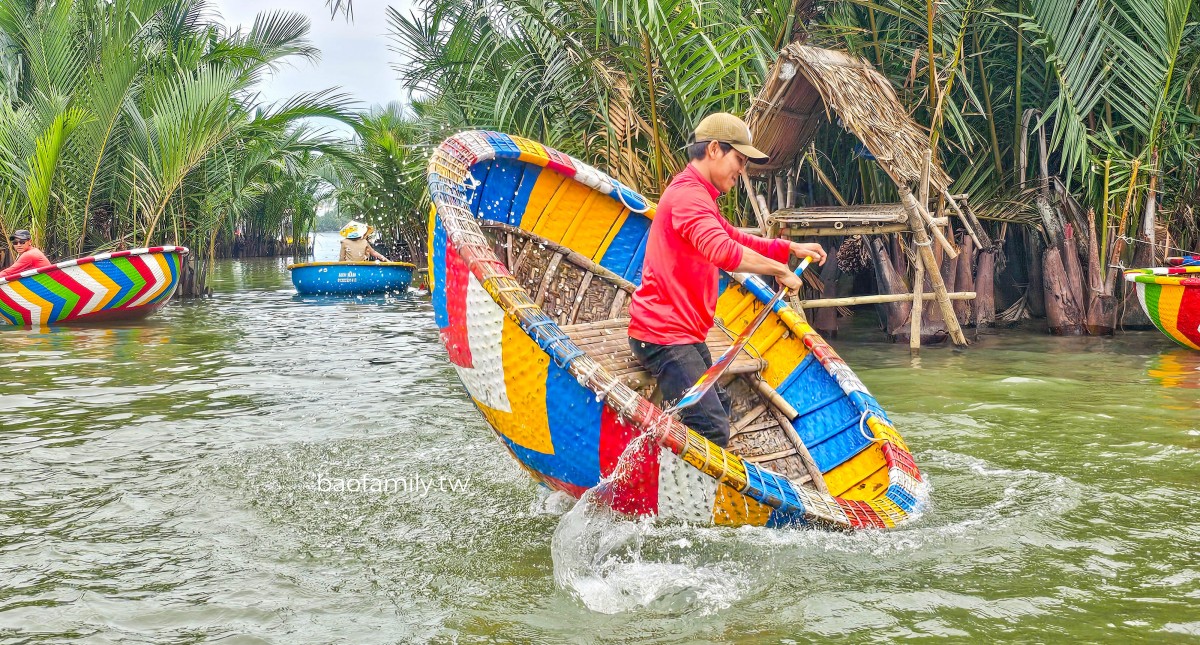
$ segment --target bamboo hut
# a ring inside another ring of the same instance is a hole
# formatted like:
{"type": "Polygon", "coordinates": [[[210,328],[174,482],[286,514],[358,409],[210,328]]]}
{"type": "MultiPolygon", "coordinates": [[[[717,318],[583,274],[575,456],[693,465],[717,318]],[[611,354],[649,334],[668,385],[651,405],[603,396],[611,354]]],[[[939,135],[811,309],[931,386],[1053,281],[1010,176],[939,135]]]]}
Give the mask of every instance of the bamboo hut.
{"type": "MultiPolygon", "coordinates": [[[[822,330],[821,317],[832,313],[834,306],[871,303],[884,304],[889,334],[908,335],[915,348],[923,335],[928,340],[939,332],[961,346],[966,344],[958,316],[970,313],[969,302],[956,313],[953,301],[968,301],[976,297],[973,291],[952,292],[948,287],[962,272],[953,263],[960,255],[942,208],[931,208],[931,198],[955,212],[975,249],[990,245],[977,221],[950,191],[951,179],[932,159],[928,133],[910,118],[887,79],[862,59],[840,52],[793,43],[782,51],[746,116],[758,147],[771,156],[769,162],[750,169],[760,181],[743,178],[760,225],[771,234],[793,237],[910,234],[916,261],[912,263],[911,289],[903,281],[908,272],[900,238],[885,244],[880,239],[864,244],[874,265],[880,295],[805,301],[803,307],[817,309],[817,328],[822,330]],[[849,205],[817,165],[810,167],[814,176],[826,186],[839,204],[829,206],[798,206],[794,181],[821,128],[836,123],[856,137],[895,185],[899,203],[849,205]],[[912,304],[933,301],[929,314],[922,316],[923,307],[912,304]]],[[[829,266],[822,278],[837,280],[829,266]]],[[[964,265],[965,274],[971,275],[969,263],[964,265]]]]}

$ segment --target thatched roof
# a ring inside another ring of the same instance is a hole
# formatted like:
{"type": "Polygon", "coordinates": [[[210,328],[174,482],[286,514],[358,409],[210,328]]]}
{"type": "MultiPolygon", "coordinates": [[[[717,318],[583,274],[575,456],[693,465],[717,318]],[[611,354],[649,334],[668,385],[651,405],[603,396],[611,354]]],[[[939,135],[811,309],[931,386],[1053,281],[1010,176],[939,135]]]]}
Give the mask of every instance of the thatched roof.
{"type": "MultiPolygon", "coordinates": [[[[752,103],[746,119],[754,135],[755,146],[770,155],[772,161],[763,165],[750,165],[751,172],[762,173],[790,165],[813,141],[819,127],[830,122],[834,115],[843,127],[858,138],[885,169],[898,179],[914,185],[919,182],[929,141],[928,131],[912,120],[887,79],[864,60],[845,53],[793,43],[784,49],[769,74],[767,83],[752,103]]],[[[951,179],[936,164],[931,173],[931,185],[936,188],[948,188],[951,179]]]]}

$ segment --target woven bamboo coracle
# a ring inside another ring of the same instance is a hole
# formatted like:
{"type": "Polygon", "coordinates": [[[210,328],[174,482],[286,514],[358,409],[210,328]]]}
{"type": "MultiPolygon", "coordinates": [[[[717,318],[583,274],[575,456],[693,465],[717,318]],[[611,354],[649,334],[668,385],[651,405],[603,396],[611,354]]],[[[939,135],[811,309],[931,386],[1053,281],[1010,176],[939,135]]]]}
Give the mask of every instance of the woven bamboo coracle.
{"type": "Polygon", "coordinates": [[[1161,267],[1129,270],[1125,272],[1125,278],[1136,286],[1138,298],[1144,310],[1153,323],[1160,331],[1180,345],[1200,351],[1200,263],[1197,255],[1178,258],[1168,258],[1169,267],[1161,267]]]}
{"type": "MultiPolygon", "coordinates": [[[[724,450],[660,411],[653,378],[633,359],[626,338],[629,299],[637,285],[655,205],[628,187],[583,162],[532,141],[493,132],[472,131],[449,138],[434,152],[427,173],[433,208],[429,224],[431,294],[436,322],[450,359],[466,389],[503,446],[536,481],[577,497],[604,480],[605,499],[618,511],[708,524],[781,526],[798,524],[850,529],[894,527],[914,518],[927,502],[928,488],[908,449],[879,404],[835,351],[786,303],[779,303],[722,381],[733,399],[730,443],[724,450]]],[[[772,290],[756,276],[723,276],[717,308],[718,327],[708,338],[714,357],[770,300],[772,290]]]]}

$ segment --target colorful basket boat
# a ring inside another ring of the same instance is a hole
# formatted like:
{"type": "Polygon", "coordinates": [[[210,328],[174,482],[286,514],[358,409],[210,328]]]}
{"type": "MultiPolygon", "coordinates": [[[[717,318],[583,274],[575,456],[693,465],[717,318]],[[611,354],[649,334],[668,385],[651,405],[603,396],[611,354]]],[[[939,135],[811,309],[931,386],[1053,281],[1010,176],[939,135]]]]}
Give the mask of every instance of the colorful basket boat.
{"type": "MultiPolygon", "coordinates": [[[[431,159],[427,177],[434,206],[430,219],[431,296],[437,327],[462,382],[501,443],[537,482],[578,497],[610,475],[635,437],[650,435],[632,448],[620,475],[606,480],[607,498],[617,510],[701,523],[775,526],[805,524],[852,529],[895,527],[916,516],[927,501],[928,489],[904,442],[878,403],[833,349],[785,303],[779,303],[722,381],[734,401],[728,449],[718,447],[657,408],[654,380],[632,357],[626,338],[629,300],[639,280],[654,204],[593,167],[533,141],[494,132],[464,132],[443,142],[431,159]]],[[[771,298],[771,289],[757,277],[723,276],[716,315],[735,336],[771,298]]],[[[708,339],[714,357],[729,346],[731,337],[717,330],[708,339]]]]}
{"type": "Polygon", "coordinates": [[[1173,266],[1129,270],[1125,272],[1125,279],[1135,284],[1139,301],[1148,316],[1156,327],[1175,342],[1191,349],[1200,350],[1200,263],[1196,255],[1188,258],[1169,258],[1167,262],[1173,266]]]}
{"type": "Polygon", "coordinates": [[[293,264],[287,267],[298,293],[306,295],[360,295],[398,291],[405,291],[411,282],[414,268],[413,264],[401,262],[313,262],[293,264]]]}
{"type": "Polygon", "coordinates": [[[161,246],[109,253],[61,262],[53,266],[26,271],[14,278],[0,280],[0,320],[14,326],[33,326],[82,321],[93,322],[140,318],[149,315],[168,301],[178,285],[182,257],[189,252],[187,248],[178,246],[161,246]]]}

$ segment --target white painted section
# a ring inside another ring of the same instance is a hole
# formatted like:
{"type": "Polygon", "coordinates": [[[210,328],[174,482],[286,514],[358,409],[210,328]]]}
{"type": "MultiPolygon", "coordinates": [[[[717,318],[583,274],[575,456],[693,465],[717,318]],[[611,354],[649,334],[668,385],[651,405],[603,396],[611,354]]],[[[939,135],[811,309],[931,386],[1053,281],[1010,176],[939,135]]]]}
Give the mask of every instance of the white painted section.
{"type": "Polygon", "coordinates": [[[668,449],[660,448],[659,470],[658,511],[661,517],[708,525],[712,523],[718,482],[686,462],[668,449]]]}
{"type": "Polygon", "coordinates": [[[504,378],[502,335],[504,323],[504,312],[472,274],[469,278],[466,296],[466,321],[468,342],[474,367],[470,368],[456,367],[461,380],[473,398],[489,408],[505,412],[512,412],[504,378]]]}

